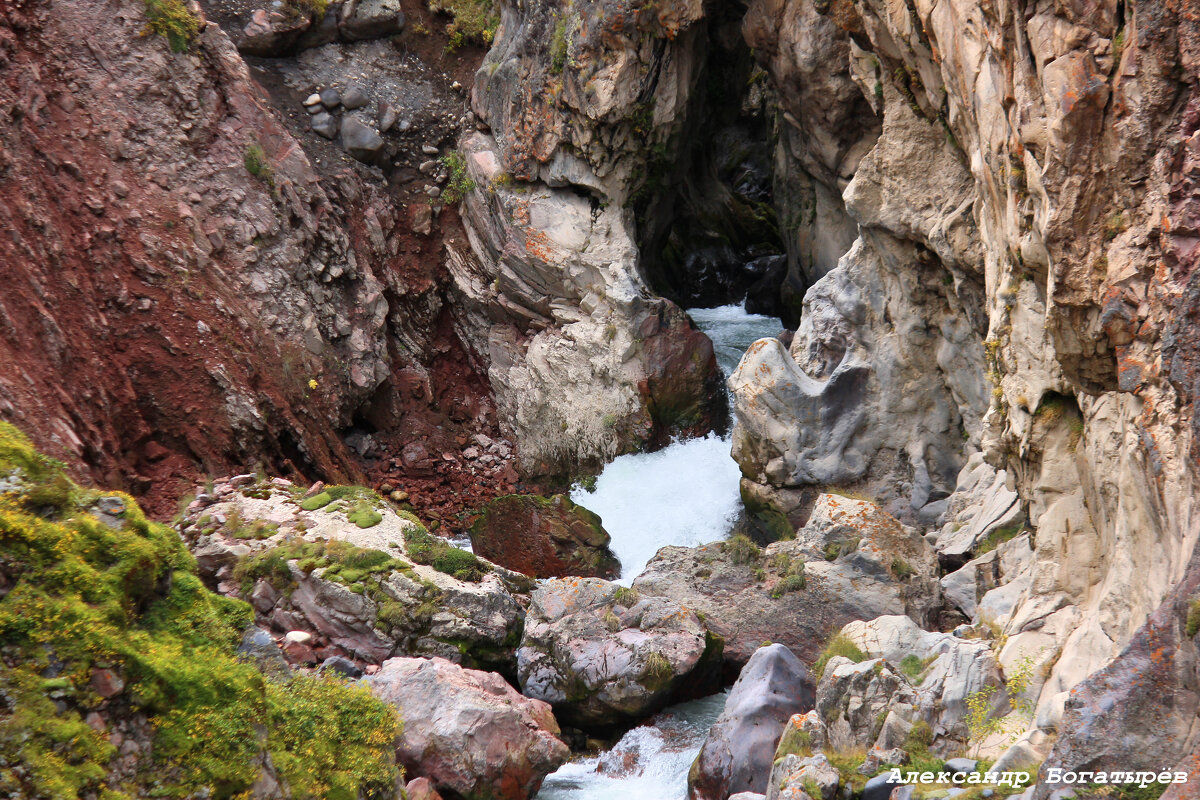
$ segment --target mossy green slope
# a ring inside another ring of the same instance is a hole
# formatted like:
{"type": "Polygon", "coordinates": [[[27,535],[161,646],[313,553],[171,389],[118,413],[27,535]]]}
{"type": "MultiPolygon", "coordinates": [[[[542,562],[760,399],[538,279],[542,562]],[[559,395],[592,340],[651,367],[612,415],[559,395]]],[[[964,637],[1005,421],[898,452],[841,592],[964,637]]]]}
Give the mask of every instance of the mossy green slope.
{"type": "Polygon", "coordinates": [[[393,709],[361,688],[326,679],[299,676],[286,683],[270,683],[252,666],[235,658],[235,648],[253,616],[247,604],[210,593],[197,578],[193,559],[171,529],[148,521],[131,498],[117,494],[125,506],[115,529],[88,510],[102,494],[76,486],[64,475],[63,466],[38,454],[19,430],[0,422],[0,658],[0,795],[59,800],[88,796],[109,800],[147,796],[177,798],[200,793],[219,799],[244,797],[261,772],[265,752],[296,798],[391,798],[395,787],[394,743],[400,724],[393,709]],[[117,783],[111,766],[117,751],[106,734],[83,721],[94,710],[107,724],[143,715],[153,729],[152,756],[140,758],[135,776],[117,783]],[[123,690],[106,700],[92,687],[96,670],[109,670],[125,682],[123,690]]]}

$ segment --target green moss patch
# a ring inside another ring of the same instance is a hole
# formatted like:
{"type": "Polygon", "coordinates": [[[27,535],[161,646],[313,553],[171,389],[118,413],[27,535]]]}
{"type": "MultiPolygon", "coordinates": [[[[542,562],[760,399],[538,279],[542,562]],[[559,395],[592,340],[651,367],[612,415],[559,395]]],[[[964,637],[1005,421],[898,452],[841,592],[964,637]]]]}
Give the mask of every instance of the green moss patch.
{"type": "Polygon", "coordinates": [[[53,800],[91,796],[112,800],[145,797],[181,798],[201,794],[224,800],[250,791],[267,752],[298,798],[391,798],[397,774],[393,742],[400,726],[394,710],[365,691],[330,680],[298,678],[285,684],[271,684],[251,665],[237,660],[234,651],[253,615],[249,605],[208,592],[196,574],[194,561],[172,529],[148,521],[131,497],[120,496],[125,505],[121,528],[115,530],[69,499],[87,493],[67,481],[58,464],[39,457],[12,426],[0,423],[0,476],[14,471],[31,485],[65,484],[69,501],[45,516],[28,504],[24,490],[0,493],[0,572],[10,588],[0,601],[0,646],[6,668],[0,670],[0,696],[5,697],[0,723],[0,795],[53,800]],[[109,780],[115,748],[82,720],[93,709],[110,716],[144,714],[153,731],[153,759],[142,758],[137,775],[119,784],[109,780]],[[111,670],[124,685],[106,701],[93,690],[93,676],[98,669],[111,670]]]}
{"type": "Polygon", "coordinates": [[[490,570],[489,566],[472,553],[455,547],[445,540],[430,533],[422,528],[418,529],[408,528],[404,533],[407,554],[416,563],[430,566],[439,571],[463,581],[478,582],[490,570]]]}

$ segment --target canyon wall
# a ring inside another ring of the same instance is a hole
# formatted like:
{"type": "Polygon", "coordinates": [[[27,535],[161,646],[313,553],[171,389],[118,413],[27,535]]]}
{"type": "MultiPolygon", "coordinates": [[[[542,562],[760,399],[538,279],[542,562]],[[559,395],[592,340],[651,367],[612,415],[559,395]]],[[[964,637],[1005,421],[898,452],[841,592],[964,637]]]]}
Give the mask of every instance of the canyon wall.
{"type": "MultiPolygon", "coordinates": [[[[773,107],[773,199],[789,264],[782,295],[803,296],[791,345],[766,339],[753,346],[729,382],[735,398],[734,456],[743,469],[743,496],[802,523],[817,488],[835,486],[869,494],[902,519],[929,531],[942,557],[947,606],[1005,637],[999,660],[1009,670],[1034,661],[1036,714],[1009,759],[1071,752],[1080,692],[1090,691],[1086,677],[1114,661],[1185,573],[1197,538],[1194,343],[1196,231],[1194,145],[1198,111],[1196,11],[1178,2],[1051,3],[756,0],[741,11],[740,32],[768,80],[746,82],[773,107]]],[[[473,106],[493,132],[467,142],[482,184],[468,206],[476,230],[500,218],[513,192],[530,194],[520,211],[555,198],[582,220],[592,210],[578,244],[617,267],[608,285],[647,280],[631,245],[652,222],[633,215],[639,196],[680,197],[680,191],[653,164],[679,157],[707,84],[700,80],[729,25],[729,12],[703,4],[572,3],[564,7],[504,6],[504,24],[475,84],[473,106]]],[[[476,251],[503,262],[504,239],[475,233],[476,251]]],[[[1189,730],[1170,754],[1180,759],[1198,738],[1189,730]]]]}

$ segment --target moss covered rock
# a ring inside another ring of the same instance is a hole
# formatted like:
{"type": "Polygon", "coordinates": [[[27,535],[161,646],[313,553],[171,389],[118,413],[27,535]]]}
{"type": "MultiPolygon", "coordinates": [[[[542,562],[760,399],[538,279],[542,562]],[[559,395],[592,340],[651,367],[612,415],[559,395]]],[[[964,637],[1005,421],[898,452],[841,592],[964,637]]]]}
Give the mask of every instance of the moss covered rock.
{"type": "Polygon", "coordinates": [[[472,545],[476,553],[505,567],[539,578],[578,576],[612,578],[620,575],[620,563],[609,548],[610,537],[602,526],[600,517],[561,494],[548,498],[535,495],[510,495],[491,500],[470,530],[472,545]]]}
{"type": "Polygon", "coordinates": [[[0,795],[30,798],[230,797],[270,783],[291,787],[291,797],[357,798],[390,796],[397,774],[392,744],[401,726],[395,711],[362,689],[310,676],[269,682],[253,664],[238,660],[236,650],[253,613],[247,604],[209,592],[196,574],[196,563],[173,530],[148,521],[130,496],[98,493],[71,483],[58,463],[39,456],[16,429],[0,422],[0,645],[5,665],[0,671],[0,795]],[[114,731],[139,746],[121,758],[109,734],[114,731]]]}

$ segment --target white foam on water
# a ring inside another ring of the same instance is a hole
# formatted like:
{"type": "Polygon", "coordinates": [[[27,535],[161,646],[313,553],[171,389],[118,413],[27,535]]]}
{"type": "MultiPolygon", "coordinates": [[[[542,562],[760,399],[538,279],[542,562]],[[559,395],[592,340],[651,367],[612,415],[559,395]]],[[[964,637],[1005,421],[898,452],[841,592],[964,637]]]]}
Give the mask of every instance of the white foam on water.
{"type": "Polygon", "coordinates": [[[724,707],[727,691],[719,694],[675,706],[666,710],[654,720],[655,724],[632,729],[610,750],[598,756],[569,762],[547,778],[535,800],[685,800],[687,793],[687,775],[708,731],[724,707]]]}
{"type": "MultiPolygon", "coordinates": [[[[657,452],[621,456],[611,462],[597,478],[594,493],[579,488],[572,492],[572,500],[598,514],[611,537],[611,548],[622,564],[621,583],[630,584],[660,548],[668,545],[695,546],[727,538],[740,509],[739,468],[731,457],[731,439],[711,435],[701,438],[678,441],[657,452]]],[[[757,339],[777,334],[782,326],[777,318],[748,314],[740,304],[709,309],[693,309],[688,313],[713,342],[720,368],[728,376],[749,346],[757,339]]]]}
{"type": "Polygon", "coordinates": [[[573,501],[598,514],[611,537],[611,548],[622,565],[621,582],[628,586],[660,548],[669,545],[694,546],[726,538],[740,508],[738,484],[741,471],[730,455],[730,441],[713,435],[702,438],[680,441],[656,452],[622,456],[610,463],[596,480],[594,494],[578,488],[571,495],[573,501]]]}

